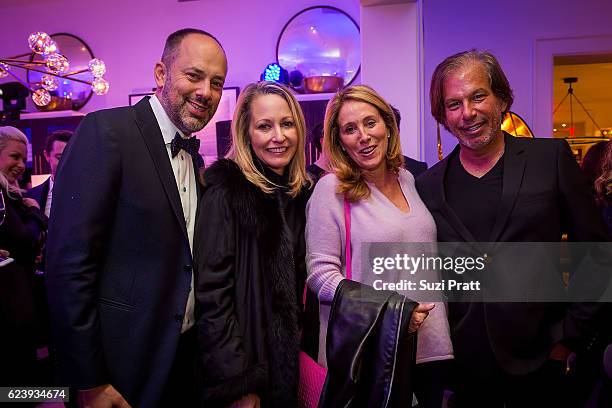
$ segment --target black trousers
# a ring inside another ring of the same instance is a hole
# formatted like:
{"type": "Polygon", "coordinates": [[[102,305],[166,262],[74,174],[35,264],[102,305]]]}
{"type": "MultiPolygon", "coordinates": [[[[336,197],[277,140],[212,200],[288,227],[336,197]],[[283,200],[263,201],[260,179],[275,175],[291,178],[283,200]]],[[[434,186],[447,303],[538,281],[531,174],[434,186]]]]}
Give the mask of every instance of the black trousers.
{"type": "Polygon", "coordinates": [[[416,364],[414,383],[414,392],[418,401],[418,408],[441,408],[445,391],[450,388],[450,382],[453,366],[453,359],[416,364]]]}
{"type": "Polygon", "coordinates": [[[493,370],[484,372],[475,370],[464,364],[456,366],[457,370],[454,375],[456,381],[455,400],[455,408],[530,408],[555,407],[580,408],[581,404],[577,402],[572,394],[575,389],[572,383],[572,378],[565,375],[565,361],[548,360],[544,365],[534,372],[523,375],[512,375],[505,373],[499,366],[493,370]]]}
{"type": "Polygon", "coordinates": [[[197,339],[197,331],[194,326],[180,336],[177,350],[159,406],[160,407],[194,407],[198,405],[198,401],[195,378],[197,339]]]}

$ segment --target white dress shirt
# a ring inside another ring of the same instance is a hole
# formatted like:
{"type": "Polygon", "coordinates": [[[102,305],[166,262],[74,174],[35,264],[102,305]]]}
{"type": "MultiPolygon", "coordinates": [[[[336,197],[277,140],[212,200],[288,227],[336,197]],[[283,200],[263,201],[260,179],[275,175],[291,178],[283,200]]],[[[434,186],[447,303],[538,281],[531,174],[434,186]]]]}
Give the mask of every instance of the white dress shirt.
{"type": "MultiPolygon", "coordinates": [[[[184,138],[188,138],[190,135],[184,135],[172,122],[163,108],[160,102],[154,94],[149,101],[160,128],[164,140],[178,190],[181,203],[187,231],[190,249],[193,255],[193,240],[197,203],[197,194],[196,181],[192,157],[182,149],[174,158],[171,154],[171,143],[177,132],[184,138]]],[[[195,301],[193,287],[193,273],[192,271],[191,283],[191,287],[184,316],[181,332],[183,333],[194,325],[194,309],[195,301]]]]}
{"type": "Polygon", "coordinates": [[[44,212],[47,217],[49,218],[52,201],[52,194],[54,183],[53,176],[49,176],[49,186],[47,198],[45,205],[44,212]]]}

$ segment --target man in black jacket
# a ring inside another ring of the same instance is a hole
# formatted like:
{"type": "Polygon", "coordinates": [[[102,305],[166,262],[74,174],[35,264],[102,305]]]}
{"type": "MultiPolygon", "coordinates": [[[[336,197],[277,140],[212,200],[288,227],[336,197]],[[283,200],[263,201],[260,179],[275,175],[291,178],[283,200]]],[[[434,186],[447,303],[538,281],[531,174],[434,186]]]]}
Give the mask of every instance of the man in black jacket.
{"type": "MultiPolygon", "coordinates": [[[[459,143],[450,155],[434,166],[416,181],[419,193],[435,219],[439,241],[458,242],[559,242],[563,233],[568,233],[571,241],[606,241],[607,237],[585,182],[566,142],[560,140],[532,139],[515,139],[500,129],[503,114],[509,110],[513,101],[513,95],[506,77],[494,56],[489,53],[473,50],[451,56],[438,65],[433,76],[430,90],[432,116],[458,139],[459,143]]],[[[567,401],[560,398],[566,358],[573,352],[579,353],[587,348],[595,332],[594,319],[600,309],[598,304],[496,303],[469,302],[449,304],[449,317],[457,367],[457,401],[460,407],[502,407],[566,406],[567,401]]]]}
{"type": "Polygon", "coordinates": [[[203,128],[214,115],[220,100],[227,70],[227,61],[222,47],[211,34],[195,29],[182,29],[168,36],[162,57],[153,70],[157,93],[133,106],[93,112],[85,117],[65,151],[57,176],[49,232],[47,279],[50,312],[55,340],[60,383],[79,391],[78,398],[80,406],[195,406],[194,371],[196,341],[193,310],[193,238],[200,192],[198,173],[202,160],[198,153],[199,141],[191,134],[203,128]]]}
{"type": "MultiPolygon", "coordinates": [[[[49,164],[51,172],[50,176],[42,183],[30,189],[24,196],[34,199],[47,217],[49,217],[52,203],[52,195],[57,169],[64,150],[66,146],[73,134],[71,130],[57,130],[48,135],[43,152],[45,158],[49,164]]],[[[46,251],[44,247],[42,253],[38,258],[36,264],[37,271],[33,280],[33,291],[37,311],[38,327],[38,348],[41,349],[39,355],[39,359],[45,361],[50,361],[51,359],[42,356],[48,355],[49,351],[50,335],[50,325],[48,315],[48,304],[45,286],[45,277],[46,251]]]]}

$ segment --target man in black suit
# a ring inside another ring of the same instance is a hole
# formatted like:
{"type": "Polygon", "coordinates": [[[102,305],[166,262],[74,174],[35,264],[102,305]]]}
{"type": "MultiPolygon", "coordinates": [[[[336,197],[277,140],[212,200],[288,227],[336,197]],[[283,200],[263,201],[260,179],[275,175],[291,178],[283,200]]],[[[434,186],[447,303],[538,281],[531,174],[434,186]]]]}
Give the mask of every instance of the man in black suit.
{"type": "MultiPolygon", "coordinates": [[[[50,166],[51,174],[44,182],[30,189],[24,196],[34,199],[47,217],[49,217],[52,200],[52,195],[55,178],[59,162],[66,146],[74,132],[67,130],[57,130],[49,134],[46,139],[43,154],[50,166]]],[[[39,363],[43,361],[48,362],[52,360],[47,358],[49,351],[50,334],[48,314],[48,305],[45,287],[45,278],[46,250],[43,248],[42,254],[37,258],[37,270],[33,280],[33,290],[37,317],[38,345],[39,351],[38,353],[39,363]]],[[[49,375],[52,370],[48,369],[49,375]]]]}
{"type": "MultiPolygon", "coordinates": [[[[436,221],[438,240],[450,242],[559,242],[564,232],[574,241],[606,241],[607,237],[591,198],[586,183],[566,142],[552,139],[516,139],[500,129],[502,117],[512,106],[513,95],[507,79],[495,57],[491,53],[472,50],[451,56],[438,65],[433,75],[430,92],[432,116],[458,139],[459,144],[448,157],[435,165],[417,180],[418,191],[436,221]]],[[[473,301],[449,304],[449,317],[457,367],[457,402],[459,407],[520,407],[567,406],[569,400],[561,398],[567,357],[574,351],[578,354],[588,348],[596,331],[595,317],[601,309],[599,304],[503,303],[473,301]]]]}
{"type": "Polygon", "coordinates": [[[58,130],[51,133],[46,139],[43,154],[50,166],[51,174],[49,178],[42,183],[28,191],[25,196],[36,200],[47,217],[49,216],[52,199],[51,198],[56,174],[59,162],[62,156],[63,152],[73,133],[72,131],[66,130],[58,130]]]}
{"type": "Polygon", "coordinates": [[[77,390],[80,406],[193,406],[195,402],[193,366],[196,345],[194,323],[193,270],[192,249],[199,193],[198,171],[203,162],[198,153],[199,143],[191,134],[203,128],[213,116],[220,101],[227,70],[226,56],[219,42],[211,34],[195,29],[184,29],[171,34],[166,41],[161,61],[155,64],[154,76],[157,87],[155,95],[144,99],[134,106],[98,111],[86,116],[66,149],[58,171],[49,231],[47,278],[50,311],[58,358],[59,383],[77,390]]]}

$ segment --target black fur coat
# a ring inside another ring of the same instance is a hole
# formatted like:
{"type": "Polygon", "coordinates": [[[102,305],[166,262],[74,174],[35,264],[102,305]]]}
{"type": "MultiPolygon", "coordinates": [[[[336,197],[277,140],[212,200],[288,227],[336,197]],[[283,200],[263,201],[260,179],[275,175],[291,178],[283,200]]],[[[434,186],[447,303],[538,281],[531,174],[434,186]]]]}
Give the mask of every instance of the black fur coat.
{"type": "Polygon", "coordinates": [[[300,293],[305,281],[305,245],[304,236],[306,193],[291,198],[281,188],[272,194],[265,194],[246,179],[234,161],[223,159],[212,165],[205,173],[206,190],[202,198],[200,213],[196,228],[195,247],[198,344],[199,349],[198,368],[201,392],[204,406],[225,406],[252,392],[261,397],[262,407],[292,407],[296,405],[298,370],[300,293]]]}

